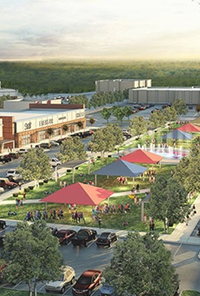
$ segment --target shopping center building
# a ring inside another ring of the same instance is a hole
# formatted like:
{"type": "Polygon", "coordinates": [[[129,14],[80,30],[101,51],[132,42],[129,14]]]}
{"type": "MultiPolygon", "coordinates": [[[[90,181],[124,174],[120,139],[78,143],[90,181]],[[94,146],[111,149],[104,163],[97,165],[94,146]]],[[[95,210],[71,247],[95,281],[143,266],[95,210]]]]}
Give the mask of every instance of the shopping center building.
{"type": "Polygon", "coordinates": [[[75,105],[56,103],[52,101],[34,102],[30,102],[19,99],[15,100],[4,101],[4,108],[0,110],[0,137],[2,129],[2,138],[0,138],[0,147],[2,147],[2,151],[8,148],[12,148],[26,146],[32,147],[36,143],[50,139],[47,131],[49,128],[53,129],[53,133],[52,138],[60,137],[67,132],[63,132],[63,126],[68,125],[68,134],[75,132],[86,127],[85,110],[85,105],[75,105]]]}
{"type": "Polygon", "coordinates": [[[119,91],[123,92],[124,90],[134,88],[151,87],[151,79],[115,79],[113,80],[103,80],[95,81],[95,85],[97,93],[98,92],[112,92],[119,91]]]}
{"type": "Polygon", "coordinates": [[[187,105],[195,105],[200,104],[200,88],[198,87],[153,87],[151,88],[129,89],[129,103],[153,103],[157,104],[172,103],[177,99],[183,99],[187,105]]]}

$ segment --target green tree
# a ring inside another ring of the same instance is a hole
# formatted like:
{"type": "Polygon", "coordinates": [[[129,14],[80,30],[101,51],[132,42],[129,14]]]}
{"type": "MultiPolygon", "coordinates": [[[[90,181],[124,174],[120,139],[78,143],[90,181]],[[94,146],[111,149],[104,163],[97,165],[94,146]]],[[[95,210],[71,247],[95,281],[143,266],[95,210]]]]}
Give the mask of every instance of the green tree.
{"type": "Polygon", "coordinates": [[[130,120],[130,124],[129,129],[131,132],[131,134],[136,135],[140,135],[147,132],[147,123],[143,116],[135,116],[134,118],[130,120]]]}
{"type": "Polygon", "coordinates": [[[158,235],[151,233],[142,236],[137,233],[129,233],[125,242],[118,242],[114,249],[114,254],[110,264],[103,272],[103,275],[107,282],[114,286],[117,296],[133,295],[140,296],[158,296],[173,295],[178,282],[178,276],[175,272],[175,269],[172,264],[172,256],[169,250],[167,250],[162,241],[158,239],[158,235]]]}
{"type": "Polygon", "coordinates": [[[79,128],[79,129],[83,128],[83,122],[82,121],[78,121],[77,124],[77,125],[79,128]]]}
{"type": "Polygon", "coordinates": [[[164,176],[159,176],[151,188],[151,196],[149,202],[148,214],[155,219],[160,219],[164,223],[164,227],[165,233],[169,227],[169,223],[173,223],[182,221],[185,216],[188,209],[186,206],[187,200],[187,193],[183,186],[176,179],[172,178],[168,178],[168,179],[164,176]]]}
{"type": "Polygon", "coordinates": [[[129,106],[124,106],[123,109],[124,116],[128,118],[129,120],[129,118],[132,114],[132,108],[129,106]]]}
{"type": "Polygon", "coordinates": [[[167,107],[165,108],[163,113],[164,113],[165,120],[166,122],[169,121],[173,121],[177,120],[178,115],[177,114],[176,109],[173,107],[167,107]]]}
{"type": "Polygon", "coordinates": [[[123,143],[123,135],[122,131],[118,125],[109,124],[108,126],[102,129],[98,129],[92,136],[91,142],[88,143],[88,145],[93,152],[101,152],[102,156],[105,152],[110,152],[114,151],[116,145],[119,145],[123,143]]]}
{"type": "Polygon", "coordinates": [[[185,115],[188,111],[185,101],[182,99],[176,99],[173,103],[172,105],[175,109],[178,115],[185,115]]]}
{"type": "Polygon", "coordinates": [[[48,128],[46,131],[47,135],[48,135],[49,141],[50,143],[50,139],[54,133],[54,130],[52,128],[48,128]]]}
{"type": "Polygon", "coordinates": [[[64,131],[66,133],[69,129],[69,125],[65,124],[62,126],[62,131],[64,131]]]}
{"type": "Polygon", "coordinates": [[[97,121],[93,118],[91,118],[90,117],[89,122],[91,125],[91,126],[97,121]]]}
{"type": "Polygon", "coordinates": [[[45,153],[43,148],[40,148],[36,149],[29,149],[28,153],[22,155],[22,159],[18,168],[24,180],[34,180],[37,184],[40,179],[49,178],[50,178],[52,174],[51,171],[51,167],[50,163],[49,158],[46,153],[45,153]]]}
{"type": "Polygon", "coordinates": [[[125,115],[124,112],[123,108],[117,107],[113,109],[112,114],[113,112],[114,117],[116,117],[116,119],[120,121],[121,123],[125,115]]]}
{"type": "Polygon", "coordinates": [[[11,233],[7,232],[4,239],[3,257],[7,263],[3,272],[4,276],[7,281],[16,283],[22,281],[28,285],[29,289],[29,295],[32,296],[32,290],[35,296],[37,295],[37,283],[40,282],[49,281],[53,279],[58,279],[60,275],[61,258],[62,258],[59,248],[59,244],[57,238],[51,234],[49,230],[46,226],[46,222],[41,220],[37,221],[30,225],[26,222],[18,223],[15,231],[11,233]]]}
{"type": "Polygon", "coordinates": [[[149,119],[149,124],[151,128],[155,128],[163,126],[165,123],[165,118],[163,112],[161,110],[157,110],[157,111],[151,113],[149,119]]]}
{"type": "Polygon", "coordinates": [[[103,108],[102,112],[101,110],[101,114],[103,118],[103,119],[107,120],[107,124],[108,123],[110,116],[111,118],[112,113],[112,109],[110,108],[103,108]]]}
{"type": "Polygon", "coordinates": [[[68,137],[67,140],[62,142],[61,146],[60,151],[57,155],[59,159],[63,162],[69,161],[72,160],[83,160],[87,158],[84,144],[79,137],[68,137]]]}

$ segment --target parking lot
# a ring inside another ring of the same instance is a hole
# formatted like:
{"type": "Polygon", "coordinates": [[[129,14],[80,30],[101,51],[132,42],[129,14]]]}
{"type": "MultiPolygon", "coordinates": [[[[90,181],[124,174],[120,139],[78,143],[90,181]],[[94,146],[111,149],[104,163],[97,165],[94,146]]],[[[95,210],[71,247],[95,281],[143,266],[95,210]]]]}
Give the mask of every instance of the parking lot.
{"type": "MultiPolygon", "coordinates": [[[[74,247],[72,243],[62,245],[59,247],[62,254],[64,260],[64,264],[73,267],[76,273],[76,280],[86,269],[95,269],[103,271],[103,270],[110,262],[112,258],[113,254],[113,248],[116,242],[109,247],[97,247],[95,240],[89,243],[87,247],[82,246],[80,247],[78,246],[74,247]]],[[[2,287],[7,287],[11,289],[22,290],[28,291],[28,287],[25,283],[21,282],[19,284],[13,285],[5,283],[0,285],[2,287]]],[[[45,283],[38,283],[37,288],[38,293],[45,293],[45,283]]],[[[126,235],[126,231],[118,231],[116,233],[118,237],[118,241],[123,241],[123,239],[126,235]]],[[[63,294],[64,295],[72,296],[72,286],[69,285],[63,294]]],[[[97,296],[100,286],[93,291],[92,296],[97,296]]],[[[99,236],[103,230],[99,229],[97,232],[99,236]]],[[[63,228],[65,227],[60,227],[63,228]]]]}

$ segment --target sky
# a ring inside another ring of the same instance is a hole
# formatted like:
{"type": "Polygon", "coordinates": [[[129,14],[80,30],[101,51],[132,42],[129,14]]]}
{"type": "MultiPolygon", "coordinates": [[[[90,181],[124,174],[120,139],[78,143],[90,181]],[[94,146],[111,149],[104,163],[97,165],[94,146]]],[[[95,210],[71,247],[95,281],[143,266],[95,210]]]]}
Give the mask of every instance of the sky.
{"type": "Polygon", "coordinates": [[[35,60],[58,59],[145,59],[180,59],[189,60],[200,59],[200,0],[0,0],[0,60],[35,60]]]}

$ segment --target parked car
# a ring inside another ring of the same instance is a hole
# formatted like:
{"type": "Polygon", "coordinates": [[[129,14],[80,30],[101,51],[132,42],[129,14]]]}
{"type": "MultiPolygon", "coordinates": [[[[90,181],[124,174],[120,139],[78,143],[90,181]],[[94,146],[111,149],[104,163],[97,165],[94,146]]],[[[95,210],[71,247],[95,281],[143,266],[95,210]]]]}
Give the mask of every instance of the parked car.
{"type": "Polygon", "coordinates": [[[75,277],[75,272],[73,268],[69,266],[62,266],[61,269],[61,277],[56,281],[51,281],[46,283],[45,288],[46,292],[58,292],[63,294],[64,293],[67,286],[71,284],[73,284],[75,277]]]}
{"type": "Polygon", "coordinates": [[[0,162],[2,162],[4,164],[9,162],[13,159],[9,156],[7,155],[1,155],[0,158],[0,162]]]}
{"type": "Polygon", "coordinates": [[[68,244],[76,234],[76,231],[68,229],[59,229],[61,230],[57,230],[54,234],[58,239],[60,244],[68,244]]]}
{"type": "Polygon", "coordinates": [[[59,143],[53,140],[51,140],[50,143],[51,147],[54,147],[59,146],[59,143]]]}
{"type": "Polygon", "coordinates": [[[45,143],[42,143],[35,145],[35,148],[41,148],[46,149],[50,149],[51,145],[52,144],[48,143],[44,142],[45,143]]]}
{"type": "Polygon", "coordinates": [[[11,176],[8,176],[9,181],[10,181],[17,184],[18,186],[20,182],[22,186],[23,183],[24,185],[24,181],[20,176],[19,178],[11,176]]]}
{"type": "Polygon", "coordinates": [[[10,152],[9,155],[12,159],[18,159],[20,155],[19,154],[18,152],[10,152]]]}
{"type": "Polygon", "coordinates": [[[9,169],[6,173],[6,177],[12,176],[13,177],[20,178],[21,176],[19,172],[20,171],[18,171],[15,169],[9,169]]]}
{"type": "Polygon", "coordinates": [[[116,296],[115,290],[113,286],[105,282],[100,288],[98,296],[116,296]]]}
{"type": "Polygon", "coordinates": [[[3,187],[5,189],[11,189],[16,187],[18,185],[15,183],[8,180],[10,179],[6,178],[0,178],[0,187],[3,187]]]}
{"type": "Polygon", "coordinates": [[[2,187],[0,187],[0,193],[1,195],[4,191],[4,188],[2,187]]]}
{"type": "Polygon", "coordinates": [[[75,246],[80,245],[78,246],[83,245],[86,247],[88,243],[89,242],[96,239],[97,232],[95,231],[97,230],[87,229],[80,229],[77,233],[72,239],[72,244],[75,246]]]}
{"type": "Polygon", "coordinates": [[[115,242],[116,240],[117,242],[117,237],[115,233],[113,232],[103,232],[97,240],[96,242],[97,246],[106,246],[110,247],[111,243],[115,242]]]}
{"type": "Polygon", "coordinates": [[[138,112],[138,109],[133,107],[132,110],[132,114],[134,114],[138,112]]]}
{"type": "Polygon", "coordinates": [[[18,151],[19,155],[21,155],[25,153],[28,153],[28,149],[22,148],[21,147],[18,151]]]}
{"type": "Polygon", "coordinates": [[[60,145],[61,145],[63,141],[67,140],[66,136],[65,138],[61,138],[55,141],[60,145]]]}
{"type": "Polygon", "coordinates": [[[0,220],[0,229],[5,229],[6,227],[6,221],[2,220],[0,220]]]}
{"type": "Polygon", "coordinates": [[[75,284],[72,289],[72,292],[74,296],[78,295],[85,296],[91,295],[92,292],[94,288],[100,284],[101,276],[102,276],[102,272],[98,270],[88,270],[84,272],[83,272],[81,276],[80,276],[75,284]]]}
{"type": "Polygon", "coordinates": [[[50,163],[53,167],[60,165],[61,165],[61,161],[59,159],[55,158],[51,158],[50,163]]]}

